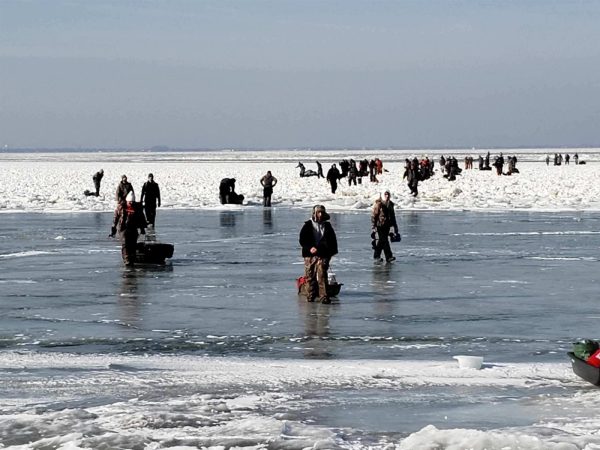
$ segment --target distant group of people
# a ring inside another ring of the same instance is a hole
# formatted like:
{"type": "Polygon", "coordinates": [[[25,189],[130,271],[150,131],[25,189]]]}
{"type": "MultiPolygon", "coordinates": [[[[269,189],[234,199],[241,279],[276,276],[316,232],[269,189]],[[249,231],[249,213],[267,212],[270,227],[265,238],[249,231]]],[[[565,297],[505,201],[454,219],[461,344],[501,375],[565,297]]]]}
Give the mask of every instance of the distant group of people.
{"type": "MultiPolygon", "coordinates": [[[[564,161],[565,165],[569,165],[570,161],[570,154],[565,152],[564,159],[563,155],[559,153],[555,153],[554,156],[553,161],[554,161],[553,165],[556,166],[562,165],[563,159],[564,161]]],[[[579,165],[580,164],[578,152],[573,155],[573,159],[575,163],[575,165],[579,165]]],[[[546,155],[546,165],[550,165],[550,155],[546,155]]],[[[582,161],[581,163],[582,165],[586,162],[582,161]]]]}
{"type": "MultiPolygon", "coordinates": [[[[243,204],[244,199],[244,195],[238,194],[235,190],[236,178],[224,178],[220,181],[219,190],[219,198],[221,204],[243,204]]],[[[278,181],[277,178],[272,175],[271,171],[267,171],[267,173],[260,179],[260,183],[263,188],[263,207],[271,207],[273,188],[277,185],[278,181]]]]}
{"type": "Polygon", "coordinates": [[[429,179],[434,173],[434,167],[435,163],[426,156],[419,161],[419,159],[415,157],[413,159],[407,158],[405,159],[403,179],[407,181],[407,185],[410,191],[410,194],[417,198],[418,194],[418,182],[429,179]]]}
{"type": "MultiPolygon", "coordinates": [[[[115,198],[117,202],[110,236],[114,237],[118,232],[122,243],[122,257],[126,265],[134,265],[138,234],[145,234],[146,226],[155,227],[156,209],[161,206],[160,190],[151,172],[142,187],[140,200],[137,204],[133,186],[124,174],[117,187],[115,198]]],[[[316,205],[312,211],[311,219],[305,222],[301,230],[299,239],[304,259],[305,275],[308,285],[308,301],[314,301],[318,297],[323,304],[331,302],[327,293],[327,277],[330,260],[338,251],[336,234],[329,222],[330,217],[323,205],[316,205]]],[[[383,197],[379,197],[373,206],[371,218],[373,257],[376,263],[383,262],[382,253],[388,263],[395,260],[389,241],[400,241],[400,236],[390,191],[386,190],[383,197]]],[[[352,159],[345,159],[339,162],[339,169],[334,162],[324,176],[321,162],[317,161],[317,171],[308,170],[300,161],[296,167],[300,169],[300,177],[325,178],[331,187],[331,191],[335,194],[339,180],[346,177],[349,185],[361,183],[361,178],[368,175],[371,182],[378,182],[377,176],[384,172],[382,160],[374,158],[370,161],[365,159],[358,162],[352,159]]],[[[416,157],[405,160],[403,177],[407,182],[411,195],[418,196],[418,183],[433,176],[435,163],[426,156],[420,160],[416,157]]],[[[219,196],[221,204],[243,204],[244,196],[235,192],[236,178],[222,178],[219,187],[219,196]]],[[[263,207],[271,207],[273,191],[279,180],[268,171],[259,180],[263,190],[263,207]]],[[[455,157],[441,155],[440,160],[441,171],[449,181],[454,181],[461,170],[455,157]]],[[[507,173],[503,172],[505,160],[501,152],[491,165],[496,169],[497,176],[518,173],[516,156],[507,156],[507,173]]],[[[94,191],[86,191],[86,195],[99,196],[104,173],[102,169],[93,175],[94,191]]],[[[490,170],[490,151],[484,157],[478,155],[478,170],[490,170]]],[[[473,158],[468,155],[465,159],[465,170],[473,169],[473,158]]],[[[554,165],[562,165],[563,158],[558,152],[554,157],[554,165]]],[[[576,152],[573,157],[575,164],[579,164],[579,157],[576,152]]],[[[569,164],[570,154],[564,156],[565,164],[569,164]]],[[[550,158],[548,154],[545,162],[549,166],[550,158]]]]}
{"type": "Polygon", "coordinates": [[[362,184],[362,178],[368,176],[371,182],[378,183],[377,175],[384,173],[383,163],[380,158],[374,158],[370,160],[364,159],[357,162],[353,159],[344,159],[337,164],[333,163],[325,176],[324,174],[322,164],[316,160],[317,170],[307,169],[303,163],[299,162],[296,168],[300,168],[299,176],[302,178],[309,177],[325,178],[329,185],[333,194],[337,191],[338,183],[342,178],[347,178],[349,186],[353,185],[362,184]]]}

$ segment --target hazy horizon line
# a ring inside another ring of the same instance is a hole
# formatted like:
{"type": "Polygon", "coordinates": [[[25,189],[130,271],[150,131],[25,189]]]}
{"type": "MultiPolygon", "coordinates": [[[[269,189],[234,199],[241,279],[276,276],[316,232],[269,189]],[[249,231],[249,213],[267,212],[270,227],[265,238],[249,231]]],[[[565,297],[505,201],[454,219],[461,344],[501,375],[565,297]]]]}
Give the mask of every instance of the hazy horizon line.
{"type": "Polygon", "coordinates": [[[441,146],[379,146],[367,147],[363,146],[357,147],[334,146],[312,147],[195,147],[175,147],[163,146],[141,147],[14,147],[4,146],[0,151],[9,153],[15,152],[109,152],[194,152],[261,151],[368,151],[379,150],[388,151],[431,150],[440,151],[447,150],[452,151],[456,150],[491,149],[521,150],[528,149],[534,150],[549,149],[593,149],[600,148],[600,146],[590,145],[567,146],[563,145],[555,146],[548,146],[544,145],[534,146],[523,145],[523,146],[441,146]]]}

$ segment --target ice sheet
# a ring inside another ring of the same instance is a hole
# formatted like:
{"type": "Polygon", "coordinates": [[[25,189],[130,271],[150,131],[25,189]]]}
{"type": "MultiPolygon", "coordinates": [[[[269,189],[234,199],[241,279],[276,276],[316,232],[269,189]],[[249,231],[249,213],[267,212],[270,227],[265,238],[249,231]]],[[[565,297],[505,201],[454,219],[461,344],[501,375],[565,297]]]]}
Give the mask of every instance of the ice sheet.
{"type": "MultiPolygon", "coordinates": [[[[139,195],[148,173],[152,172],[161,188],[164,208],[221,208],[218,197],[218,186],[222,177],[237,178],[236,191],[246,196],[245,205],[261,205],[263,190],[258,180],[270,169],[279,182],[274,190],[273,205],[298,206],[303,207],[321,203],[335,210],[362,210],[370,208],[374,200],[388,188],[400,208],[422,210],[600,210],[600,185],[596,182],[600,174],[600,167],[597,163],[598,150],[590,149],[579,157],[588,161],[586,165],[545,166],[545,153],[553,154],[554,150],[503,150],[506,156],[513,154],[519,157],[519,174],[498,177],[493,171],[464,170],[454,183],[447,181],[438,170],[432,179],[420,183],[418,199],[413,199],[402,177],[405,158],[427,154],[437,162],[442,152],[410,151],[321,152],[301,151],[253,151],[166,153],[0,153],[0,211],[113,211],[116,186],[122,174],[127,174],[139,195]],[[308,169],[316,170],[316,159],[320,160],[326,173],[332,163],[339,163],[341,158],[370,159],[377,156],[382,158],[386,172],[378,177],[380,183],[370,183],[367,176],[359,186],[349,186],[343,178],[336,194],[332,194],[326,181],[315,177],[300,178],[296,163],[301,160],[308,169]],[[92,175],[102,167],[105,172],[100,197],[84,197],[83,190],[93,190],[92,175]]],[[[468,154],[477,157],[478,152],[456,153],[462,168],[462,159],[468,154]]],[[[494,150],[491,155],[499,154],[502,150],[494,150]]]]}

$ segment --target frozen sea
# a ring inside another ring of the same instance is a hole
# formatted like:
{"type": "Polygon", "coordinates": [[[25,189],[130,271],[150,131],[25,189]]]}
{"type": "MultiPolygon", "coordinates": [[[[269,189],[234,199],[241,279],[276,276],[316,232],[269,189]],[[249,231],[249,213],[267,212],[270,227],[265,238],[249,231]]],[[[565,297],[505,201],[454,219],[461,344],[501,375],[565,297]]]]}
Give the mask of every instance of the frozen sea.
{"type": "Polygon", "coordinates": [[[301,223],[308,218],[309,208],[283,205],[268,209],[254,206],[192,210],[160,209],[156,229],[146,238],[176,244],[174,257],[165,267],[139,266],[129,271],[121,265],[119,243],[108,238],[112,213],[2,213],[0,226],[0,449],[157,449],[161,448],[268,449],[340,448],[363,449],[600,449],[598,391],[573,375],[566,354],[575,339],[598,336],[598,250],[600,246],[600,213],[592,211],[544,212],[397,211],[403,241],[393,245],[396,263],[376,266],[371,260],[369,210],[337,211],[331,215],[341,248],[331,267],[344,286],[338,300],[331,305],[309,304],[296,294],[294,282],[303,269],[297,238],[301,223]],[[460,369],[452,355],[483,355],[483,370],[460,369]]]}

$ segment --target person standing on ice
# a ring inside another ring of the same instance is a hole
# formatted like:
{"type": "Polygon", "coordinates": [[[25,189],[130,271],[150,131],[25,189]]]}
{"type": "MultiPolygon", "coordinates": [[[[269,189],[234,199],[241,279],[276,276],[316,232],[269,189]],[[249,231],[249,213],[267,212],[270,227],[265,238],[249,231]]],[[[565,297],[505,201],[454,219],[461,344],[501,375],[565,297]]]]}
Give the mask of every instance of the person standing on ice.
{"type": "Polygon", "coordinates": [[[329,170],[326,178],[329,183],[330,184],[332,193],[335,194],[335,193],[337,189],[337,184],[338,180],[341,176],[339,171],[336,166],[336,164],[333,164],[329,170]]]}
{"type": "Polygon", "coordinates": [[[161,201],[159,185],[154,181],[152,172],[148,176],[148,181],[144,184],[142,188],[140,202],[143,203],[146,217],[148,224],[154,228],[156,215],[156,208],[161,206],[161,201]]]}
{"type": "Polygon", "coordinates": [[[317,173],[318,179],[323,178],[325,178],[323,172],[322,164],[318,161],[316,161],[317,169],[317,173]]]}
{"type": "Polygon", "coordinates": [[[115,210],[113,224],[111,231],[110,237],[114,237],[118,231],[122,246],[122,259],[126,266],[134,266],[136,254],[136,250],[138,234],[138,228],[140,234],[145,234],[145,229],[146,223],[140,208],[135,203],[135,196],[132,190],[126,196],[126,198],[120,202],[115,210]]]}
{"type": "Polygon", "coordinates": [[[302,256],[304,259],[304,277],[308,287],[307,302],[314,302],[318,295],[321,303],[327,304],[332,303],[327,293],[328,273],[331,258],[338,253],[337,238],[332,226],[329,221],[330,217],[323,205],[315,205],[312,210],[312,215],[310,220],[306,221],[301,229],[299,237],[299,242],[302,249],[302,256]]]}
{"type": "Polygon", "coordinates": [[[129,183],[126,175],[122,175],[121,180],[121,181],[118,186],[116,192],[116,200],[119,205],[122,201],[124,201],[128,193],[134,191],[133,186],[129,183]]]}
{"type": "Polygon", "coordinates": [[[271,198],[273,191],[273,187],[275,187],[278,181],[272,174],[271,171],[267,171],[266,175],[263,176],[260,180],[260,182],[263,187],[263,207],[271,207],[271,198]]]}
{"type": "Polygon", "coordinates": [[[104,175],[104,172],[102,168],[100,171],[95,173],[93,176],[93,181],[95,189],[95,196],[99,197],[101,181],[104,175]]]}
{"type": "MultiPolygon", "coordinates": [[[[418,161],[416,157],[411,161],[408,159],[405,160],[405,171],[403,175],[403,179],[407,178],[407,184],[409,188],[411,193],[414,197],[418,197],[418,185],[421,175],[418,161]]],[[[450,162],[450,159],[446,160],[450,162]]],[[[448,167],[445,168],[448,170],[448,167]]]]}
{"type": "Polygon", "coordinates": [[[374,251],[374,259],[377,264],[383,262],[381,256],[382,250],[388,263],[396,259],[393,255],[390,247],[389,236],[390,230],[394,228],[394,234],[398,236],[398,227],[395,214],[393,201],[391,201],[391,196],[390,191],[385,191],[384,195],[384,199],[378,198],[375,202],[372,213],[372,235],[374,232],[376,241],[374,251]]]}

